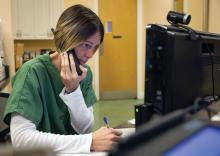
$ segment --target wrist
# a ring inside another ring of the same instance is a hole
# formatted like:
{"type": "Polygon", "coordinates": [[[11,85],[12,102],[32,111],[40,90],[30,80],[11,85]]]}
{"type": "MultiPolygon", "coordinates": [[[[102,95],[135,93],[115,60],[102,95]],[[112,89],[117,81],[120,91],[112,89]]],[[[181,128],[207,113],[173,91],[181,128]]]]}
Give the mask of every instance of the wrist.
{"type": "Polygon", "coordinates": [[[75,89],[70,89],[66,87],[65,86],[64,94],[69,94],[77,90],[78,87],[74,88],[75,89]]]}

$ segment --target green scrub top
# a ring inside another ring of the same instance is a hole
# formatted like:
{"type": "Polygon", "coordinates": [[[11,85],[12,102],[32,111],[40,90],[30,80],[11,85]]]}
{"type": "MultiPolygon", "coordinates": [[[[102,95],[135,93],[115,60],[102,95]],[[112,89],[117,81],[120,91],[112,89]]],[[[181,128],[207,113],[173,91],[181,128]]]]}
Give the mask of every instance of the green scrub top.
{"type": "MultiPolygon", "coordinates": [[[[27,62],[19,69],[15,75],[12,80],[12,92],[7,102],[4,115],[4,122],[9,125],[11,117],[11,113],[16,112],[34,123],[39,131],[48,132],[58,134],[76,134],[75,130],[71,127],[70,116],[66,105],[59,96],[59,95],[65,85],[61,82],[60,73],[55,67],[52,63],[48,52],[45,54],[40,56],[27,62]]],[[[92,85],[92,73],[88,65],[85,65],[88,71],[85,79],[80,82],[80,85],[83,95],[87,107],[91,106],[97,101],[92,85]]]]}

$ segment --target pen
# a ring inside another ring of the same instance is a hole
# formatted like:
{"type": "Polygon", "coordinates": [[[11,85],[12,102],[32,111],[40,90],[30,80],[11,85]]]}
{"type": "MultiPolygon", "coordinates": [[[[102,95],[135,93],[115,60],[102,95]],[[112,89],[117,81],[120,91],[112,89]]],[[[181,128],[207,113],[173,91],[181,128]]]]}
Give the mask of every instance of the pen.
{"type": "Polygon", "coordinates": [[[109,128],[108,119],[105,115],[103,119],[104,121],[104,122],[107,127],[108,128],[109,128]]]}

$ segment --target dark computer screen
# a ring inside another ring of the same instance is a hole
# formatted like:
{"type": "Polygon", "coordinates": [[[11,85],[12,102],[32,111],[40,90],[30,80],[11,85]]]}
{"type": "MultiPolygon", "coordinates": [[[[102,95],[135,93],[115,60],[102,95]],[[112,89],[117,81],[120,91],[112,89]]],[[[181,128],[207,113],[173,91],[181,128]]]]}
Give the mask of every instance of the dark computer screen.
{"type": "Polygon", "coordinates": [[[193,105],[197,99],[209,96],[220,96],[220,35],[194,31],[194,37],[186,30],[174,26],[154,25],[149,25],[146,30],[146,64],[145,71],[146,69],[145,82],[145,103],[151,103],[154,107],[154,111],[161,114],[166,114],[175,110],[188,107],[193,105]]]}

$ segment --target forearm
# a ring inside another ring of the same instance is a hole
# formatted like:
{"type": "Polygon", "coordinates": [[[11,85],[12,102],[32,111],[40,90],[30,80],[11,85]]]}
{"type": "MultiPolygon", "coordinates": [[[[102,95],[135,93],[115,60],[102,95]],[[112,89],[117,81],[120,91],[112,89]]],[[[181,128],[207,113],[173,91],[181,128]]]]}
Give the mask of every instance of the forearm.
{"type": "Polygon", "coordinates": [[[29,146],[33,147],[38,146],[48,147],[52,148],[55,152],[62,153],[89,153],[90,151],[92,139],[92,134],[76,135],[62,135],[49,133],[41,132],[37,130],[35,124],[29,120],[16,113],[13,113],[12,116],[10,126],[12,143],[14,147],[25,147],[29,146]]]}
{"type": "Polygon", "coordinates": [[[91,107],[87,108],[80,88],[79,86],[74,92],[69,94],[65,95],[64,90],[65,92],[65,87],[60,94],[60,96],[61,98],[68,107],[69,113],[70,113],[71,123],[72,127],[80,134],[90,133],[92,131],[94,119],[93,112],[93,108],[91,107]]]}

